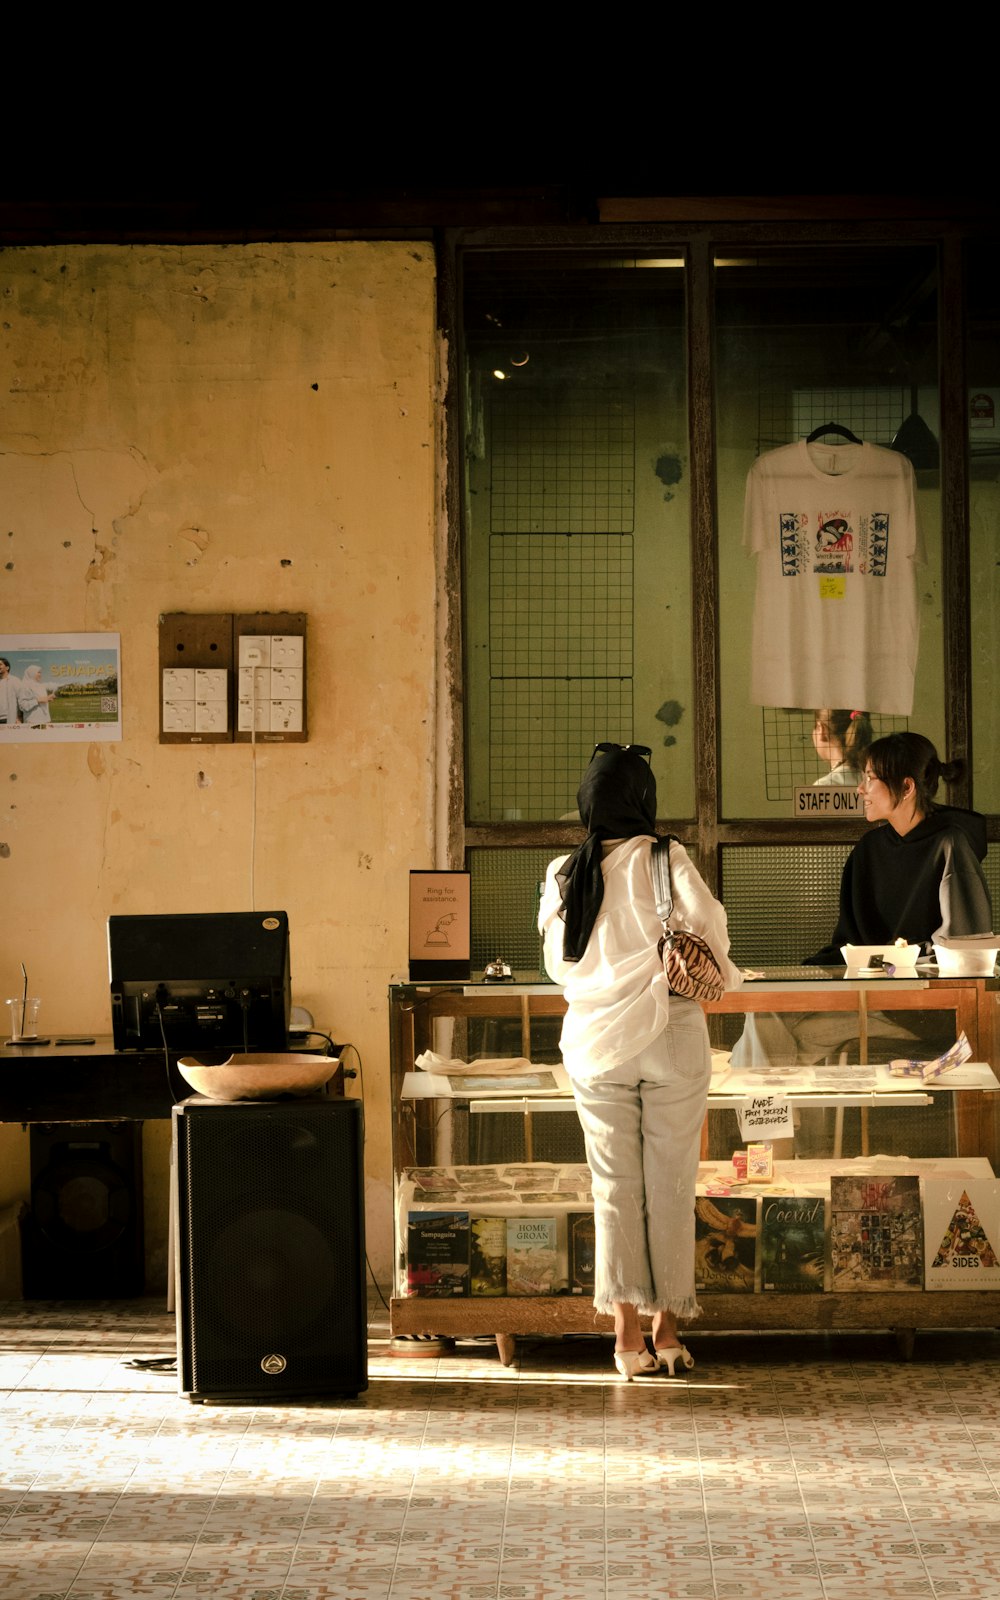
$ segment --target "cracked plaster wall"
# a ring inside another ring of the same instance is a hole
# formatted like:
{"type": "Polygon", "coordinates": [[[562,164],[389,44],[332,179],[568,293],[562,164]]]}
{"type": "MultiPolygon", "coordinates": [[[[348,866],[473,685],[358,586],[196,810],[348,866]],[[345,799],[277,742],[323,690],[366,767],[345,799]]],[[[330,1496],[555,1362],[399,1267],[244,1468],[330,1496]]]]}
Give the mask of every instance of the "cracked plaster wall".
{"type": "MultiPolygon", "coordinates": [[[[19,992],[21,960],[43,1001],[45,1030],[110,1031],[105,930],[109,913],[249,909],[252,757],[248,746],[169,747],[158,744],[157,622],[160,612],[302,610],[308,614],[309,742],[257,750],[255,904],[289,911],[294,996],[336,1040],[356,1043],[365,1067],[369,1254],[381,1282],[390,1277],[391,1224],[386,985],[407,961],[407,870],[433,862],[435,671],[435,341],[433,252],[422,243],[355,242],[237,247],[61,247],[6,250],[0,260],[0,633],[120,631],[124,733],[122,743],[0,747],[0,894],[4,908],[0,969],[5,994],[19,992]]],[[[164,1280],[169,1124],[146,1125],[147,1258],[151,1287],[164,1280]]],[[[0,1206],[28,1194],[28,1142],[20,1128],[0,1127],[0,1206]]]]}

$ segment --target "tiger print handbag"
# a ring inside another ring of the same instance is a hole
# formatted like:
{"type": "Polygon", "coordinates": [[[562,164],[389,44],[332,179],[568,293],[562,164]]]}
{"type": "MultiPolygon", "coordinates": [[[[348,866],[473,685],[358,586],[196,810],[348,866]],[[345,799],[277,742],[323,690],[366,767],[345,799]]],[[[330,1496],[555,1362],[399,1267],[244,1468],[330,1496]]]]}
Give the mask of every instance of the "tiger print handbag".
{"type": "Polygon", "coordinates": [[[671,836],[654,843],[651,854],[653,883],[658,915],[663,923],[664,931],[657,948],[671,992],[681,997],[701,1001],[719,1000],[725,991],[725,983],[710,946],[704,938],[688,930],[669,928],[668,923],[673,907],[669,859],[671,836]]]}

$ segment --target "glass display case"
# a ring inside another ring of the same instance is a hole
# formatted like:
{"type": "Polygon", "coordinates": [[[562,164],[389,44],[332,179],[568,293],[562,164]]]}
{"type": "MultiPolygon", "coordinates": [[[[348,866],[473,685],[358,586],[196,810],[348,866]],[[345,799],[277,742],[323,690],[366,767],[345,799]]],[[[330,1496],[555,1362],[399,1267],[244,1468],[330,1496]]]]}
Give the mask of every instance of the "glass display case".
{"type": "MultiPolygon", "coordinates": [[[[707,1006],[714,1068],[703,1140],[698,1193],[763,1201],[784,1194],[815,1194],[826,1205],[826,1264],[819,1293],[765,1290],[760,1249],[747,1282],[734,1292],[711,1285],[700,1291],[700,1330],[892,1328],[906,1353],[918,1328],[1000,1324],[1000,1263],[975,1281],[991,1285],[969,1294],[973,1277],[914,1285],[888,1279],[843,1289],[830,1261],[830,1178],[913,1179],[927,1215],[936,1217],[954,1189],[956,1209],[973,1184],[984,1218],[1000,1208],[1000,1186],[994,1180],[1000,1143],[1000,1084],[994,1074],[1000,979],[846,978],[842,970],[806,968],[756,972],[741,990],[707,1006]],[[775,1172],[769,1185],[734,1184],[733,1151],[745,1148],[738,1114],[763,1096],[782,1104],[794,1132],[772,1145],[775,1172]],[[971,1059],[935,1078],[896,1076],[889,1062],[930,1060],[964,1033],[971,1059]]],[[[595,1313],[588,1287],[588,1217],[593,1213],[582,1136],[557,1046],[565,1004],[555,984],[516,980],[508,984],[396,983],[389,990],[396,1243],[392,1335],[495,1336],[502,1361],[513,1360],[516,1336],[611,1331],[611,1319],[595,1313]]]]}

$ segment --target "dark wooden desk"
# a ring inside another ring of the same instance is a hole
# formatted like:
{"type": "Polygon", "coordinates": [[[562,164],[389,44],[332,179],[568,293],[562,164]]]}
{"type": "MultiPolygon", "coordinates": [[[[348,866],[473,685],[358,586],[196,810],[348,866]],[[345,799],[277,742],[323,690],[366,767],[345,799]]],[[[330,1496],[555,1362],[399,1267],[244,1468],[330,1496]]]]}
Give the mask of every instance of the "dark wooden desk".
{"type": "Polygon", "coordinates": [[[191,1091],[172,1064],[169,1084],[163,1052],[115,1052],[111,1034],[96,1037],[94,1045],[54,1045],[34,1047],[5,1045],[0,1050],[0,1122],[15,1123],[69,1122],[170,1119],[172,1105],[191,1091]]]}
{"type": "MultiPolygon", "coordinates": [[[[173,1105],[193,1093],[171,1060],[169,1079],[163,1051],[116,1052],[111,1035],[97,1036],[93,1045],[56,1046],[54,1034],[50,1046],[0,1046],[0,1123],[24,1123],[170,1120],[173,1105]]],[[[332,1061],[329,1093],[343,1094],[343,1068],[332,1061]]]]}

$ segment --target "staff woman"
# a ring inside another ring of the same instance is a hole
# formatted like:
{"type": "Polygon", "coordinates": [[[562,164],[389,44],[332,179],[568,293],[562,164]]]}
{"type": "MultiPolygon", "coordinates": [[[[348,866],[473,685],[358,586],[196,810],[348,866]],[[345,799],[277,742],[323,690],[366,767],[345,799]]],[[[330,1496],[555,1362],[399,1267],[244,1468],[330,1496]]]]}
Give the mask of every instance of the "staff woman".
{"type": "Polygon", "coordinates": [[[806,959],[808,964],[840,964],[842,945],[892,943],[898,938],[921,945],[925,954],[931,954],[935,937],[992,933],[992,906],[982,867],[987,845],[985,820],[979,813],[934,802],[940,780],[955,782],[965,771],[962,761],[942,763],[930,739],[914,732],[896,732],[873,742],[868,748],[863,775],[858,785],[868,823],[879,823],[857,843],[844,866],[841,883],[839,919],[829,947],[806,959]]]}
{"type": "MultiPolygon", "coordinates": [[[[697,1315],[694,1272],[694,1201],[700,1141],[711,1071],[706,1021],[699,1004],[670,994],[656,948],[663,929],[655,909],[650,850],[655,839],[656,789],[647,747],[598,744],[577,792],[579,811],[589,836],[575,852],[550,864],[539,912],[547,972],[564,990],[567,1007],[561,1038],[562,1057],[572,1082],[592,1176],[596,1233],[595,1310],[615,1317],[615,1365],[623,1377],[695,1365],[679,1336],[677,1319],[697,1315]],[[653,1352],[647,1350],[640,1322],[640,1313],[652,1314],[653,1352]]],[[[724,908],[712,896],[683,847],[672,840],[670,854],[675,923],[703,936],[711,947],[729,989],[739,987],[743,977],[728,959],[729,939],[724,908]]]]}

